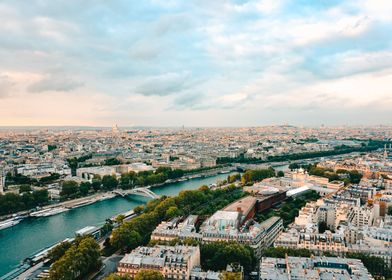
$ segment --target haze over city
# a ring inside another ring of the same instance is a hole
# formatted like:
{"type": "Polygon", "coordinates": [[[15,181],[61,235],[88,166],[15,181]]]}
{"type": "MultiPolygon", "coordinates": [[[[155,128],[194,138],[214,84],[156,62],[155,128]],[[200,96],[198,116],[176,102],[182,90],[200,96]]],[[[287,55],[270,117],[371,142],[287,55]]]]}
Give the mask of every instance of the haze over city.
{"type": "Polygon", "coordinates": [[[39,1],[31,0],[27,6],[25,1],[1,1],[0,9],[0,125],[7,126],[24,125],[71,125],[110,126],[116,123],[120,126],[248,126],[289,123],[297,125],[390,124],[392,117],[392,37],[391,26],[392,2],[387,0],[313,1],[274,0],[236,1],[223,0],[209,1],[152,0],[148,1],[39,1]]]}

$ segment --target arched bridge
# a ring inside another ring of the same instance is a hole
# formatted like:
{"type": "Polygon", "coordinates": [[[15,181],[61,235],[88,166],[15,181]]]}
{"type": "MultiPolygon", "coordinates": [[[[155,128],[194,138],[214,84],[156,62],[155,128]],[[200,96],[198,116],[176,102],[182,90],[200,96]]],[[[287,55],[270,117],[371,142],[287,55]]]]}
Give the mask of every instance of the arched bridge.
{"type": "Polygon", "coordinates": [[[131,194],[136,195],[138,195],[155,199],[159,198],[160,196],[156,194],[149,189],[149,187],[139,187],[141,188],[137,188],[126,190],[119,189],[113,190],[113,194],[114,193],[123,197],[131,194]]]}

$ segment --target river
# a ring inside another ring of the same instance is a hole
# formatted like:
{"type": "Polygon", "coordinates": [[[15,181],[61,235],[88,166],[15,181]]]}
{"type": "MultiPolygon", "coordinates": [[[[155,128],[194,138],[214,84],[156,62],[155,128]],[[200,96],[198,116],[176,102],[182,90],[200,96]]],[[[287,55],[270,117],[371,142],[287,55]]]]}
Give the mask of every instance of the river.
{"type": "MultiPolygon", "coordinates": [[[[124,198],[118,197],[106,200],[48,217],[32,218],[25,219],[16,226],[6,229],[0,231],[0,276],[5,274],[18,266],[22,260],[40,250],[66,238],[74,236],[75,231],[86,226],[91,225],[99,226],[104,224],[105,220],[117,214],[125,212],[133,208],[138,205],[144,204],[150,199],[138,196],[131,195],[124,198]]],[[[170,184],[152,189],[156,194],[172,196],[177,194],[183,190],[187,190],[196,189],[202,185],[207,185],[227,178],[227,174],[220,174],[205,178],[199,178],[170,184]]]]}

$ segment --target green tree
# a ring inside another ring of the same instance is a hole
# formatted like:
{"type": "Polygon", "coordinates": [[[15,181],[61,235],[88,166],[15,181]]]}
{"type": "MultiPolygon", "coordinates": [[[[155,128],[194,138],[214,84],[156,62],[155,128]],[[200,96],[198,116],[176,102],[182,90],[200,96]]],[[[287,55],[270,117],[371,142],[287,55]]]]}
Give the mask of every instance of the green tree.
{"type": "MultiPolygon", "coordinates": [[[[152,232],[160,222],[166,219],[170,216],[176,214],[178,208],[180,215],[187,214],[206,215],[210,215],[228,204],[240,198],[244,195],[241,188],[237,188],[232,186],[229,186],[222,189],[212,191],[207,187],[202,187],[198,190],[181,191],[177,197],[166,197],[164,196],[159,199],[149,201],[146,206],[135,211],[139,216],[123,223],[117,228],[113,230],[112,237],[110,241],[111,246],[124,251],[129,249],[129,238],[138,241],[138,238],[134,238],[136,232],[141,237],[140,242],[133,247],[148,243],[152,232]]],[[[149,176],[147,173],[145,176],[149,176]]]]}
{"type": "Polygon", "coordinates": [[[115,219],[115,222],[119,223],[117,224],[122,224],[125,218],[126,217],[122,214],[118,215],[115,219]]]}
{"type": "Polygon", "coordinates": [[[108,190],[112,190],[116,188],[118,184],[118,182],[115,176],[116,175],[106,175],[102,177],[102,185],[104,189],[108,190]]]}
{"type": "Polygon", "coordinates": [[[58,145],[48,144],[47,148],[48,146],[48,150],[49,152],[54,150],[58,147],[56,146],[58,145]]]}
{"type": "Polygon", "coordinates": [[[37,206],[39,206],[38,205],[34,197],[33,193],[29,192],[25,192],[20,195],[18,200],[20,201],[20,210],[29,209],[33,208],[37,206]]]}
{"type": "Polygon", "coordinates": [[[79,187],[81,195],[84,196],[86,196],[89,192],[91,188],[92,187],[90,182],[82,182],[79,187]]]}
{"type": "Polygon", "coordinates": [[[79,184],[75,181],[64,181],[62,185],[62,190],[61,188],[60,196],[63,198],[73,198],[77,196],[79,190],[78,185],[79,184]]]}
{"type": "MultiPolygon", "coordinates": [[[[13,193],[7,193],[3,195],[0,194],[0,213],[3,214],[7,214],[15,212],[22,210],[25,206],[25,204],[21,203],[21,196],[18,195],[13,193]]],[[[23,197],[29,193],[25,193],[22,197],[23,197]]]]}
{"type": "Polygon", "coordinates": [[[142,270],[136,274],[134,280],[164,280],[164,278],[162,274],[159,271],[155,270],[142,270]]]}
{"type": "Polygon", "coordinates": [[[173,206],[169,207],[166,211],[166,215],[165,215],[166,220],[169,220],[173,218],[181,215],[181,211],[175,206],[173,206]]]}
{"type": "Polygon", "coordinates": [[[278,177],[284,177],[284,172],[282,171],[278,171],[277,174],[278,177]]]}
{"type": "Polygon", "coordinates": [[[133,210],[135,214],[141,214],[142,213],[144,209],[144,205],[138,205],[140,206],[136,206],[133,210]]]}
{"type": "Polygon", "coordinates": [[[9,193],[3,194],[5,195],[0,194],[0,215],[8,214],[16,212],[33,208],[37,206],[43,205],[48,203],[49,199],[47,190],[39,190],[31,192],[24,192],[21,194],[9,193]]]}
{"type": "Polygon", "coordinates": [[[136,231],[124,226],[120,226],[117,230],[113,231],[111,241],[111,245],[116,248],[123,248],[126,250],[128,250],[136,248],[141,243],[142,239],[140,234],[136,231]]]}
{"type": "Polygon", "coordinates": [[[318,229],[319,233],[324,233],[327,229],[328,231],[328,227],[326,223],[327,222],[322,221],[318,223],[318,229]]]}
{"type": "Polygon", "coordinates": [[[53,248],[48,252],[48,256],[47,256],[51,263],[52,263],[60,259],[65,253],[72,245],[72,243],[67,241],[63,241],[65,242],[61,242],[60,244],[53,248]]]}
{"type": "Polygon", "coordinates": [[[202,244],[201,249],[201,265],[204,270],[225,270],[228,264],[237,263],[244,267],[245,272],[250,272],[253,268],[256,262],[256,260],[253,251],[249,246],[245,246],[241,244],[237,243],[217,242],[212,243],[202,244]]]}
{"type": "Polygon", "coordinates": [[[37,183],[37,180],[21,174],[18,174],[12,175],[9,171],[6,175],[5,182],[6,186],[11,185],[16,185],[29,184],[33,184],[37,183]]]}
{"type": "Polygon", "coordinates": [[[274,177],[275,175],[275,171],[273,168],[269,168],[267,169],[263,169],[247,170],[242,176],[241,180],[244,185],[250,184],[258,181],[262,181],[262,180],[267,178],[274,177]]]}
{"type": "Polygon", "coordinates": [[[225,271],[222,273],[221,280],[242,280],[242,274],[239,272],[231,272],[225,271]]]}
{"type": "Polygon", "coordinates": [[[354,171],[350,171],[349,174],[350,179],[351,183],[355,184],[359,184],[359,183],[361,180],[363,175],[358,172],[357,170],[352,170],[354,171]]]}
{"type": "Polygon", "coordinates": [[[241,179],[241,175],[239,173],[232,175],[228,175],[227,179],[227,183],[231,184],[232,183],[236,182],[236,181],[241,179]]]}
{"type": "Polygon", "coordinates": [[[104,280],[132,280],[132,277],[127,275],[118,275],[114,273],[111,274],[104,278],[104,280]]]}
{"type": "Polygon", "coordinates": [[[48,203],[49,199],[49,194],[47,190],[36,190],[38,191],[33,191],[32,196],[33,194],[34,201],[36,205],[43,205],[48,203]]]}
{"type": "Polygon", "coordinates": [[[113,227],[112,223],[110,219],[108,219],[102,227],[101,230],[101,235],[104,236],[112,231],[113,227]]]}
{"type": "Polygon", "coordinates": [[[129,189],[133,187],[134,185],[135,179],[137,176],[135,172],[131,171],[130,172],[121,174],[120,181],[119,183],[121,188],[124,189],[129,189]]]}
{"type": "Polygon", "coordinates": [[[44,177],[42,177],[39,181],[39,185],[41,185],[48,184],[57,180],[60,178],[60,174],[56,173],[53,173],[48,176],[44,177]]]}
{"type": "Polygon", "coordinates": [[[270,247],[265,249],[264,249],[263,253],[262,253],[264,257],[283,258],[285,258],[285,255],[299,257],[310,257],[312,254],[312,252],[306,249],[295,249],[279,247],[270,247]]]}
{"type": "Polygon", "coordinates": [[[86,237],[79,240],[75,241],[73,245],[65,252],[65,254],[52,265],[49,272],[49,279],[54,280],[64,280],[85,279],[88,274],[99,269],[102,264],[100,258],[100,249],[98,243],[91,237],[86,237]]]}
{"type": "Polygon", "coordinates": [[[80,163],[86,161],[88,159],[92,158],[92,155],[90,154],[86,155],[85,155],[78,158],[74,157],[72,158],[68,158],[67,160],[68,164],[71,169],[72,175],[75,176],[76,176],[76,169],[78,168],[79,164],[80,163]]]}
{"type": "Polygon", "coordinates": [[[24,184],[22,185],[20,185],[19,188],[19,192],[20,194],[26,192],[30,192],[32,190],[30,185],[24,184]]]}
{"type": "Polygon", "coordinates": [[[99,191],[101,187],[102,183],[102,180],[100,175],[94,175],[94,176],[92,180],[92,187],[94,190],[95,191],[99,191]]]}
{"type": "Polygon", "coordinates": [[[289,164],[288,168],[291,170],[299,169],[300,167],[301,166],[297,163],[293,163],[289,164]]]}
{"type": "Polygon", "coordinates": [[[107,159],[104,161],[104,165],[117,165],[121,164],[121,161],[116,158],[110,158],[108,159],[107,159]]]}

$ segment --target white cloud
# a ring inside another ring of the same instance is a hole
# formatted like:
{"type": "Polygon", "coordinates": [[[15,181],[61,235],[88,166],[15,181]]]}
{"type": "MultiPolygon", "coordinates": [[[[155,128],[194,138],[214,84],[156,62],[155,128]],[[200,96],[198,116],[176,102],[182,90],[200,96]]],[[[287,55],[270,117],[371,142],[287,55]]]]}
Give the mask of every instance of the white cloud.
{"type": "Polygon", "coordinates": [[[0,120],[5,124],[29,122],[39,124],[51,115],[53,123],[78,122],[74,115],[87,124],[111,123],[116,122],[156,125],[186,121],[195,125],[213,121],[219,124],[256,124],[261,121],[281,121],[298,114],[297,120],[310,121],[309,116],[303,119],[303,112],[314,112],[312,119],[339,121],[341,111],[348,112],[353,116],[364,108],[374,113],[374,121],[388,114],[385,103],[390,105],[391,86],[387,82],[392,65],[392,35],[389,31],[391,26],[392,2],[388,0],[350,0],[337,4],[317,1],[267,0],[241,1],[228,0],[162,1],[140,1],[131,5],[125,0],[109,3],[101,2],[92,8],[80,0],[80,5],[41,0],[26,6],[22,2],[5,0],[0,5],[0,62],[0,95],[7,97],[1,100],[0,120]],[[40,92],[41,112],[36,112],[32,106],[37,106],[36,95],[31,92],[40,92]],[[57,101],[64,103],[68,110],[51,110],[57,101]],[[12,111],[20,101],[24,109],[22,113],[12,111]],[[375,109],[371,107],[381,100],[385,101],[375,109]],[[160,118],[154,118],[149,112],[159,114],[160,118]],[[336,113],[325,118],[326,111],[336,113]],[[84,107],[87,112],[78,112],[84,107]]]}
{"type": "Polygon", "coordinates": [[[261,0],[256,3],[255,6],[257,10],[262,12],[265,13],[270,13],[279,10],[282,6],[284,1],[282,0],[261,0]]]}
{"type": "Polygon", "coordinates": [[[373,19],[375,20],[382,21],[391,22],[392,20],[392,1],[388,0],[361,0],[353,2],[362,9],[364,13],[365,13],[373,19]]]}
{"type": "Polygon", "coordinates": [[[189,77],[189,73],[167,73],[161,75],[149,77],[146,79],[139,85],[135,88],[135,92],[147,96],[164,96],[172,94],[181,91],[187,87],[189,77]]]}
{"type": "Polygon", "coordinates": [[[29,92],[49,92],[53,91],[58,92],[66,92],[71,91],[82,86],[83,84],[82,82],[74,78],[68,77],[62,73],[53,74],[47,75],[38,81],[32,84],[27,88],[29,92]]]}
{"type": "Polygon", "coordinates": [[[0,98],[7,97],[11,92],[13,85],[13,84],[8,77],[4,75],[0,75],[0,98]]]}
{"type": "Polygon", "coordinates": [[[317,66],[322,74],[328,77],[341,77],[358,73],[378,71],[386,69],[392,69],[392,51],[369,52],[349,51],[347,52],[340,53],[320,59],[320,63],[317,66]]]}
{"type": "Polygon", "coordinates": [[[49,17],[37,17],[32,20],[34,27],[41,36],[61,42],[69,41],[69,35],[73,33],[77,32],[77,27],[71,23],[54,19],[49,17]]]}

